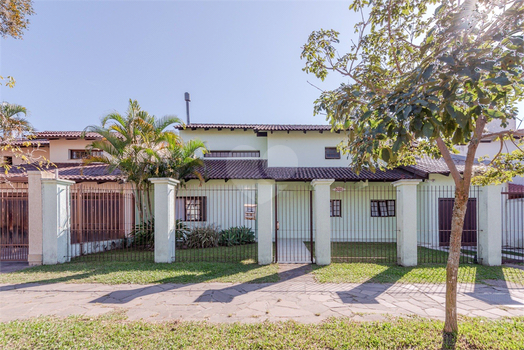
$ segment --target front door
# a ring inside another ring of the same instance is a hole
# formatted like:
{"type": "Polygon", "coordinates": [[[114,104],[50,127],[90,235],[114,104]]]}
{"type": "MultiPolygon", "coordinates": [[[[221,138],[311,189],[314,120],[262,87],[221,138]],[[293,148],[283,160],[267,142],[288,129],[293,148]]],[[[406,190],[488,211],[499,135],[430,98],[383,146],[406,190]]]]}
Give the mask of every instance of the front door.
{"type": "Polygon", "coordinates": [[[275,228],[274,251],[274,261],[280,263],[310,263],[314,262],[314,245],[312,195],[312,189],[310,184],[279,183],[275,187],[275,228]]]}
{"type": "MultiPolygon", "coordinates": [[[[454,198],[439,198],[439,246],[449,246],[450,242],[452,213],[454,202],[454,198]]],[[[476,198],[470,198],[467,205],[467,209],[464,222],[462,238],[462,246],[477,246],[477,205],[476,198]]]]}

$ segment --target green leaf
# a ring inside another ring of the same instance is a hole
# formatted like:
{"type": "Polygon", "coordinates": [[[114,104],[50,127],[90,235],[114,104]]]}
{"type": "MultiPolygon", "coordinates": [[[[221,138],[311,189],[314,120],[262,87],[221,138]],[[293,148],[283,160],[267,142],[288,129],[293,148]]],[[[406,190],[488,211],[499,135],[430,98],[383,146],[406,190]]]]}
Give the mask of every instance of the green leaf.
{"type": "Polygon", "coordinates": [[[424,125],[422,130],[425,137],[430,138],[433,136],[435,129],[433,124],[429,121],[427,121],[424,125]]]}
{"type": "Polygon", "coordinates": [[[382,148],[381,151],[381,159],[387,163],[389,163],[390,157],[391,159],[391,153],[392,155],[391,149],[387,148],[382,148]]]}

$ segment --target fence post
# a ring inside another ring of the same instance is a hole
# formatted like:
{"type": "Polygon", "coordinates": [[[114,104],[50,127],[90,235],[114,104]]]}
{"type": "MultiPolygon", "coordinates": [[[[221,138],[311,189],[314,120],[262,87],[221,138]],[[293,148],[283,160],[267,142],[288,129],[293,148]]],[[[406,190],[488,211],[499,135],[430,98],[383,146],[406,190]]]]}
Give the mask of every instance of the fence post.
{"type": "Polygon", "coordinates": [[[313,196],[313,211],[314,225],[316,234],[315,241],[315,259],[317,265],[329,265],[331,262],[331,229],[330,206],[330,187],[334,180],[335,179],[314,179],[311,183],[314,189],[313,196]]]}
{"type": "Polygon", "coordinates": [[[52,178],[41,178],[42,190],[42,261],[44,265],[49,265],[66,262],[70,260],[70,256],[69,252],[70,246],[70,208],[71,210],[70,187],[76,182],[72,181],[52,178]]]}
{"type": "Polygon", "coordinates": [[[397,246],[397,263],[402,266],[417,266],[417,245],[418,241],[417,232],[417,185],[422,181],[415,179],[406,179],[393,182],[392,185],[398,190],[397,197],[397,246]]]}
{"type": "Polygon", "coordinates": [[[269,180],[265,181],[258,181],[258,197],[257,220],[258,246],[258,265],[264,265],[271,264],[273,260],[273,255],[274,211],[273,201],[274,199],[274,182],[269,180]]]}
{"type": "Polygon", "coordinates": [[[502,203],[501,199],[502,185],[491,185],[482,187],[479,194],[479,216],[478,220],[479,224],[478,237],[478,252],[477,259],[480,264],[488,266],[500,266],[502,262],[502,231],[501,208],[502,203]]]}
{"type": "Polygon", "coordinates": [[[171,178],[151,178],[150,182],[154,184],[154,259],[155,263],[171,263],[175,261],[176,230],[175,205],[176,188],[179,184],[179,181],[171,178]]]}
{"type": "Polygon", "coordinates": [[[52,177],[52,174],[46,172],[36,171],[28,171],[28,246],[28,262],[30,266],[42,265],[42,227],[43,223],[42,214],[42,186],[41,179],[43,178],[52,177]]]}

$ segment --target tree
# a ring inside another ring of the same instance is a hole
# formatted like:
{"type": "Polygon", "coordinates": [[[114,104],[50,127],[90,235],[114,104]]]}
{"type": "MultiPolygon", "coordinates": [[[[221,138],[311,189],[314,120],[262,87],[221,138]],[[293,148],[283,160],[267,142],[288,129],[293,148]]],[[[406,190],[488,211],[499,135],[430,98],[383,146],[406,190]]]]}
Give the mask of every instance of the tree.
{"type": "Polygon", "coordinates": [[[339,54],[335,46],[339,41],[339,33],[333,30],[321,30],[312,33],[303,48],[302,57],[306,62],[304,70],[323,80],[331,72],[336,72],[349,81],[332,90],[324,91],[315,103],[315,113],[324,113],[334,129],[347,130],[347,139],[339,145],[343,151],[351,155],[351,165],[358,171],[364,168],[373,170],[415,163],[415,157],[423,155],[444,159],[455,182],[455,202],[453,210],[450,249],[447,265],[445,335],[450,340],[458,330],[456,302],[457,280],[463,224],[472,181],[481,183],[500,182],[522,173],[523,144],[512,154],[499,153],[491,162],[490,167],[475,167],[474,163],[479,142],[483,137],[492,136],[503,142],[516,142],[514,129],[487,136],[485,129],[487,123],[494,121],[505,127],[509,120],[517,117],[516,103],[523,99],[523,41],[524,9],[523,0],[504,1],[448,0],[440,3],[435,0],[382,0],[376,1],[354,0],[349,9],[359,13],[361,20],[354,26],[359,39],[353,41],[348,53],[339,54]],[[460,173],[451,157],[457,144],[468,145],[464,170],[460,173]]]}
{"type": "Polygon", "coordinates": [[[26,17],[35,14],[32,5],[32,0],[3,0],[0,4],[0,36],[4,38],[10,36],[16,39],[21,39],[23,35],[24,30],[26,30],[30,20],[26,17]]]}
{"type": "Polygon", "coordinates": [[[87,158],[85,163],[101,162],[109,165],[109,171],[119,169],[122,173],[124,179],[135,185],[138,208],[143,222],[150,219],[152,213],[152,206],[150,194],[152,189],[149,179],[153,177],[171,177],[183,180],[187,176],[192,173],[196,173],[196,168],[202,165],[201,160],[195,156],[196,152],[205,146],[199,141],[189,141],[186,145],[174,131],[165,130],[170,126],[181,122],[176,116],[165,116],[159,119],[145,111],[141,109],[137,101],[130,100],[127,112],[124,116],[116,112],[110,114],[104,117],[100,126],[88,126],[84,132],[95,132],[102,136],[102,140],[94,141],[88,148],[105,151],[103,155],[87,158]],[[139,204],[145,204],[146,212],[144,206],[139,204]]]}

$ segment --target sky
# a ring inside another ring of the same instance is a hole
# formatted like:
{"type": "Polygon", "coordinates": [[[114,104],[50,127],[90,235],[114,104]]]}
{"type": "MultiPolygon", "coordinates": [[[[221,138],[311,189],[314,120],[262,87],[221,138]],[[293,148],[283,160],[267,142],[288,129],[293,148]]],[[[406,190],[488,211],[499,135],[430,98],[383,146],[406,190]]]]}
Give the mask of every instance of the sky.
{"type": "Polygon", "coordinates": [[[38,130],[83,130],[86,126],[99,123],[101,117],[115,110],[124,113],[130,99],[136,99],[145,110],[157,116],[176,115],[185,120],[184,92],[191,92],[191,121],[205,123],[241,123],[326,124],[325,117],[321,115],[313,116],[313,105],[320,92],[307,81],[323,89],[335,88],[346,79],[334,75],[323,82],[302,71],[305,62],[300,59],[301,49],[312,31],[320,29],[334,29],[342,33],[342,49],[349,44],[357,17],[348,8],[350,1],[73,1],[59,1],[35,0],[34,7],[36,14],[30,18],[31,23],[22,40],[9,38],[0,40],[0,75],[14,77],[17,85],[12,89],[0,87],[0,100],[23,105],[30,111],[29,119],[38,130]]]}

